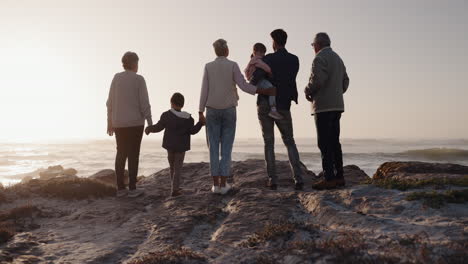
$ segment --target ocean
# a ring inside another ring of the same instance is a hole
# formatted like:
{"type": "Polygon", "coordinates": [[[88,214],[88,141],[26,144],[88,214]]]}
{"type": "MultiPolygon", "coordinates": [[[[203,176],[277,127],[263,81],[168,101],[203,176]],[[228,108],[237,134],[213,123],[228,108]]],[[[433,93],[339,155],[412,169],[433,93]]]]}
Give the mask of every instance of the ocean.
{"type": "MultiPolygon", "coordinates": [[[[90,140],[74,141],[66,143],[5,143],[0,145],[0,183],[7,186],[18,182],[27,175],[37,176],[41,169],[54,165],[61,165],[66,168],[76,168],[79,177],[87,177],[103,169],[114,169],[115,141],[111,138],[105,140],[90,140]]],[[[342,139],[342,144],[345,165],[353,164],[358,166],[370,176],[374,174],[379,165],[387,161],[425,161],[432,162],[453,163],[468,165],[468,140],[423,140],[363,139],[342,139]]],[[[157,140],[144,138],[141,151],[139,175],[149,175],[168,166],[166,156],[166,152],[161,146],[161,141],[157,140]]],[[[233,160],[240,161],[248,159],[263,159],[263,141],[259,139],[236,139],[233,151],[233,160]]],[[[321,171],[321,164],[319,151],[315,139],[296,139],[302,162],[310,169],[317,173],[321,171]]],[[[209,162],[209,157],[205,140],[196,139],[192,143],[192,149],[186,156],[185,162],[209,162]]],[[[287,151],[278,136],[275,148],[277,160],[287,160],[287,151]]]]}

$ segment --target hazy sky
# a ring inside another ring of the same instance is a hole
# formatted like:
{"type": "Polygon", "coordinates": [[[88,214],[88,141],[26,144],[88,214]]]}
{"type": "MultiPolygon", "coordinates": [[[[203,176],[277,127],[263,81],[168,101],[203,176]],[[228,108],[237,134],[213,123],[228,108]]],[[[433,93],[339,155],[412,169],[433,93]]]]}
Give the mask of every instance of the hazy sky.
{"type": "MultiPolygon", "coordinates": [[[[170,95],[178,90],[186,96],[186,111],[196,114],[204,64],[215,58],[211,43],[218,38],[226,38],[230,47],[230,57],[243,68],[248,61],[254,42],[264,42],[271,52],[270,32],[277,28],[284,28],[289,34],[287,49],[299,57],[301,65],[297,81],[300,96],[298,105],[293,105],[292,110],[296,137],[316,137],[315,129],[309,103],[304,99],[302,91],[307,83],[314,54],[310,44],[316,32],[325,31],[331,36],[332,46],[344,60],[351,80],[349,89],[345,97],[346,111],[342,119],[342,138],[467,138],[468,132],[467,88],[468,60],[468,4],[467,0],[435,1],[314,1],[264,1],[260,0],[214,1],[63,1],[42,1],[0,0],[0,119],[1,125],[0,140],[105,137],[106,117],[105,104],[111,79],[115,73],[122,70],[120,60],[123,53],[129,50],[137,52],[140,57],[140,73],[146,78],[155,121],[168,108],[170,95]]],[[[259,138],[261,134],[256,114],[255,97],[241,93],[238,111],[238,137],[259,138]]]]}

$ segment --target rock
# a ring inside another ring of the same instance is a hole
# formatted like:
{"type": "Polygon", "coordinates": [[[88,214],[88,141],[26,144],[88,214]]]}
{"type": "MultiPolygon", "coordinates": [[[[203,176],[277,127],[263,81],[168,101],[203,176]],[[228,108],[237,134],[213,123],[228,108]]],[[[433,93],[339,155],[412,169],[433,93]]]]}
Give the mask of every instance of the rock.
{"type": "MultiPolygon", "coordinates": [[[[60,165],[56,165],[58,166],[50,166],[45,170],[41,171],[39,174],[41,180],[49,180],[58,177],[75,177],[77,174],[77,170],[76,170],[72,168],[65,169],[60,165]]],[[[27,176],[23,178],[28,178],[26,182],[33,178],[31,176],[31,178],[27,176]]]]}
{"type": "Polygon", "coordinates": [[[47,180],[58,176],[62,174],[64,169],[63,168],[61,165],[56,165],[58,166],[49,166],[47,169],[47,170],[40,172],[39,175],[41,180],[47,180]]]}
{"type": "MultiPolygon", "coordinates": [[[[264,160],[233,162],[233,190],[225,196],[212,194],[210,190],[212,182],[208,163],[185,163],[182,172],[183,196],[170,197],[170,174],[168,168],[141,179],[137,185],[145,191],[145,195],[134,199],[109,197],[77,201],[35,197],[15,199],[15,203],[36,203],[47,216],[38,220],[39,228],[30,231],[27,241],[41,241],[18,249],[18,242],[24,241],[21,234],[0,248],[0,263],[3,255],[19,261],[29,256],[35,256],[39,262],[82,263],[118,263],[137,264],[142,259],[159,263],[344,263],[462,263],[467,258],[466,243],[468,216],[468,206],[464,204],[447,204],[447,208],[429,209],[419,202],[405,200],[407,192],[379,188],[374,185],[353,185],[368,177],[356,166],[345,166],[345,175],[349,183],[346,188],[324,191],[314,191],[311,187],[312,183],[318,180],[313,172],[302,167],[305,183],[303,192],[294,191],[289,161],[277,161],[279,187],[277,191],[272,191],[265,187],[267,177],[264,160]]],[[[91,176],[115,184],[115,173],[111,170],[105,170],[91,176]]],[[[7,205],[0,204],[0,211],[5,209],[7,205]]]]}
{"type": "Polygon", "coordinates": [[[456,164],[428,163],[424,162],[386,162],[379,167],[373,177],[375,179],[386,179],[390,178],[403,179],[409,178],[414,179],[445,178],[460,178],[468,175],[468,166],[464,166],[456,164]]]}
{"type": "Polygon", "coordinates": [[[21,183],[26,183],[30,182],[33,178],[32,176],[25,176],[21,181],[21,183]]]}
{"type": "MultiPolygon", "coordinates": [[[[101,182],[109,185],[116,186],[116,175],[114,170],[110,169],[104,169],[106,170],[102,170],[90,176],[89,177],[89,178],[97,180],[101,182]]],[[[125,170],[124,182],[127,186],[128,182],[128,170],[125,170]]]]}
{"type": "MultiPolygon", "coordinates": [[[[369,179],[371,178],[362,170],[357,166],[355,165],[347,165],[343,167],[344,171],[344,176],[346,183],[348,186],[360,184],[369,179]]],[[[323,177],[323,171],[319,173],[318,177],[323,177]]]]}
{"type": "Polygon", "coordinates": [[[68,176],[76,176],[77,174],[77,170],[72,168],[69,168],[62,171],[63,175],[68,176]]]}

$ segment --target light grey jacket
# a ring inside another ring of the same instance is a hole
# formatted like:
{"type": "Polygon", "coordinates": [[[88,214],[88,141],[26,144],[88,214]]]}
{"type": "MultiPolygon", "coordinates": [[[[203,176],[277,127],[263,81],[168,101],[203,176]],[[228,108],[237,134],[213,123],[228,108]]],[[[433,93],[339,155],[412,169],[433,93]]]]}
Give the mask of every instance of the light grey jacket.
{"type": "Polygon", "coordinates": [[[220,56],[213,61],[205,65],[200,98],[199,112],[204,112],[206,107],[217,109],[225,109],[237,106],[239,98],[236,85],[244,92],[254,95],[257,89],[255,86],[248,83],[243,76],[237,63],[226,58],[227,57],[220,56]]]}
{"type": "Polygon", "coordinates": [[[151,107],[149,101],[145,79],[141,76],[132,71],[125,71],[115,74],[113,79],[111,85],[107,102],[107,112],[108,122],[112,122],[112,127],[117,128],[123,127],[144,126],[146,118],[148,125],[152,125],[151,107]]]}
{"type": "Polygon", "coordinates": [[[306,94],[312,97],[312,114],[324,112],[338,111],[345,112],[343,94],[347,91],[349,84],[349,78],[346,71],[346,68],[342,60],[329,46],[321,50],[317,53],[312,66],[312,72],[307,86],[305,90],[306,94]]]}

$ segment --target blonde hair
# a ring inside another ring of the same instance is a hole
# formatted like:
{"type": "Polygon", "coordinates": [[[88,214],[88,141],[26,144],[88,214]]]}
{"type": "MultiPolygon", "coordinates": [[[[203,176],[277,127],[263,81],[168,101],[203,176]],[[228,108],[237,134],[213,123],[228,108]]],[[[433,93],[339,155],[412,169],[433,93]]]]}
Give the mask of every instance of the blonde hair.
{"type": "Polygon", "coordinates": [[[228,48],[227,41],[223,39],[217,39],[213,44],[214,49],[217,56],[226,56],[227,54],[228,48]]]}
{"type": "Polygon", "coordinates": [[[123,68],[126,70],[131,70],[133,66],[137,63],[138,63],[139,59],[138,55],[134,52],[128,51],[123,55],[122,60],[123,68]]]}

